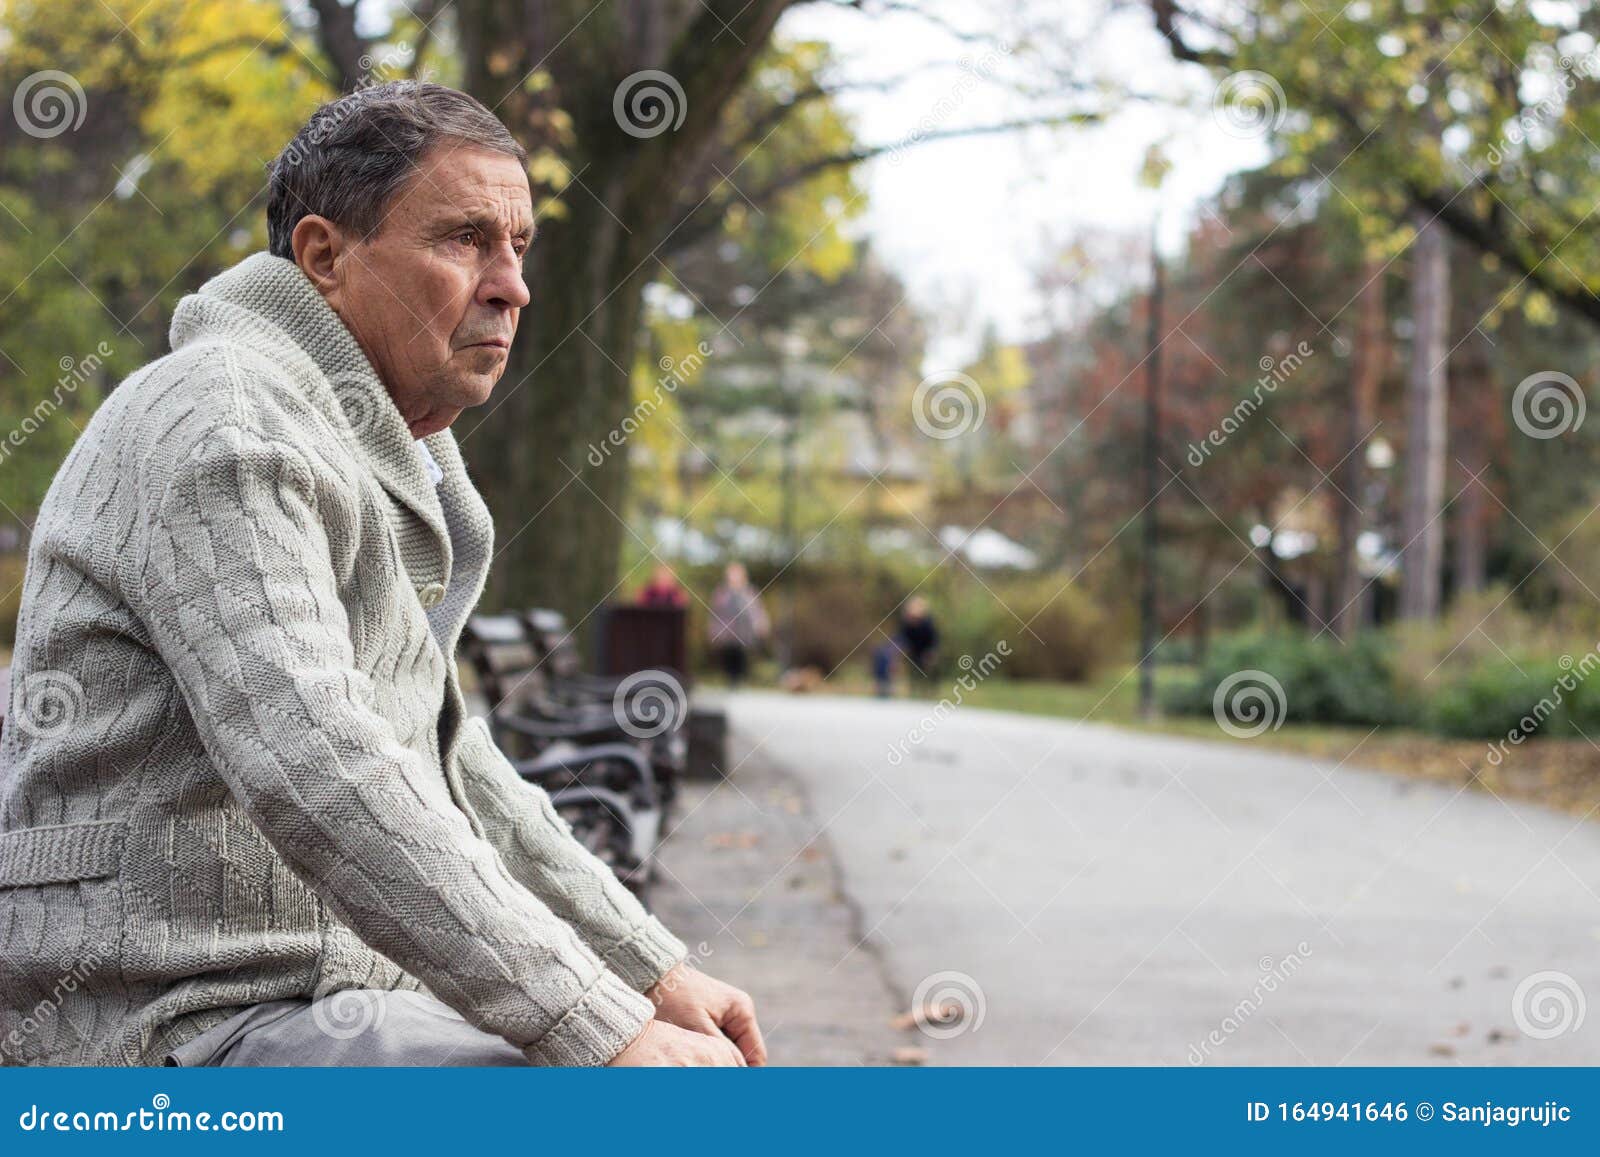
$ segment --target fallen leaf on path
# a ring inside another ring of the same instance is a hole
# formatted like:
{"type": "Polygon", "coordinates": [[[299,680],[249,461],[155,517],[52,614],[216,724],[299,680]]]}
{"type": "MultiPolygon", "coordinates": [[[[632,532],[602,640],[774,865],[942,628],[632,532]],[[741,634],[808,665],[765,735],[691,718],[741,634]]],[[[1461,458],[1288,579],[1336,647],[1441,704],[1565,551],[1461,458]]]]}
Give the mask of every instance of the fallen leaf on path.
{"type": "Polygon", "coordinates": [[[755,832],[726,832],[709,834],[705,839],[706,847],[720,849],[748,849],[757,845],[760,841],[760,834],[755,832]]]}
{"type": "Polygon", "coordinates": [[[898,1065],[923,1065],[927,1059],[927,1051],[923,1048],[912,1046],[901,1046],[893,1050],[890,1058],[892,1063],[898,1065]]]}

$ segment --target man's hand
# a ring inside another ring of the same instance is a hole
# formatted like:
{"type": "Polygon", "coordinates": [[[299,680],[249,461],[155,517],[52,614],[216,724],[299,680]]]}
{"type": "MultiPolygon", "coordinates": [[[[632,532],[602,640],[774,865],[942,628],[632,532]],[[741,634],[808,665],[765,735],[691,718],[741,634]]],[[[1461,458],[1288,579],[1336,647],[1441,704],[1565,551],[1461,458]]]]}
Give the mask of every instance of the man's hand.
{"type": "Polygon", "coordinates": [[[751,998],[745,992],[680,963],[667,973],[645,993],[657,1006],[656,1019],[693,1032],[731,1040],[747,1065],[764,1065],[768,1057],[751,998]]]}
{"type": "Polygon", "coordinates": [[[608,1067],[639,1067],[662,1066],[691,1067],[743,1067],[744,1062],[733,1043],[719,1034],[713,1037],[683,1029],[653,1018],[632,1042],[608,1063],[608,1067]]]}

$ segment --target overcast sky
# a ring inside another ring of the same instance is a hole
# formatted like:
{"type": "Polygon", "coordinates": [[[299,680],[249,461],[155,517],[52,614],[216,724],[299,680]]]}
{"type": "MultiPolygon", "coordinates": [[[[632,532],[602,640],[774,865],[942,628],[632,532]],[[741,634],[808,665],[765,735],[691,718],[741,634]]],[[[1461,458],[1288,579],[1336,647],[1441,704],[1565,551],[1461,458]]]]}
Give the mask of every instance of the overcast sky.
{"type": "MultiPolygon", "coordinates": [[[[921,143],[865,165],[859,174],[871,197],[862,230],[909,286],[912,304],[941,316],[941,337],[930,354],[929,372],[968,356],[986,318],[1006,340],[1022,340],[1036,329],[1042,309],[1032,272],[1057,244],[1082,233],[1111,230],[1146,236],[1157,210],[1157,195],[1138,182],[1148,146],[1162,141],[1173,166],[1160,195],[1162,249],[1174,253],[1204,197],[1214,193],[1228,172],[1261,164],[1267,155],[1260,137],[1225,124],[1211,112],[1214,83],[1203,69],[1173,62],[1142,7],[1105,17],[1100,0],[930,0],[932,9],[963,30],[996,32],[1008,43],[1002,24],[1021,9],[1085,47],[1069,55],[1076,67],[1101,79],[1172,98],[1172,105],[1132,102],[1106,125],[921,143]]],[[[828,40],[846,61],[847,79],[875,79],[913,74],[912,80],[889,92],[845,93],[839,100],[854,116],[865,144],[894,143],[922,131],[1021,119],[1039,111],[1004,81],[1023,58],[955,39],[924,19],[904,13],[873,17],[811,5],[792,10],[780,27],[780,36],[828,40]]]]}

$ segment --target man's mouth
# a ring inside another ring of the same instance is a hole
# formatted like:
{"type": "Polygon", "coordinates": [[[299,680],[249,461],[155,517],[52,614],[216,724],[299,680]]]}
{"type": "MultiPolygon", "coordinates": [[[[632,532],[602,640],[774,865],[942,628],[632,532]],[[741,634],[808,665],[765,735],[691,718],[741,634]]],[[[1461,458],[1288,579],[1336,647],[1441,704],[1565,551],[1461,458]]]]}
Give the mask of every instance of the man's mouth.
{"type": "Polygon", "coordinates": [[[508,350],[510,346],[510,340],[505,338],[495,338],[469,344],[466,348],[484,347],[508,350]]]}

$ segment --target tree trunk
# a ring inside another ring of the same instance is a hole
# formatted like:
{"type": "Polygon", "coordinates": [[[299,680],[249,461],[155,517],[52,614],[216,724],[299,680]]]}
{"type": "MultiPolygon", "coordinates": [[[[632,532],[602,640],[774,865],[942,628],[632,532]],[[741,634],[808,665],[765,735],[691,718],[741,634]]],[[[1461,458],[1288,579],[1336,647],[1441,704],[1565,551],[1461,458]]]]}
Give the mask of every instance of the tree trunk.
{"type": "MultiPolygon", "coordinates": [[[[1464,472],[1462,481],[1464,488],[1456,503],[1454,535],[1453,568],[1454,586],[1457,593],[1470,594],[1482,591],[1486,585],[1486,567],[1487,540],[1485,532],[1486,508],[1481,485],[1469,482],[1464,472]]],[[[1474,475],[1481,466],[1481,462],[1472,468],[1474,475]]]]}
{"type": "MultiPolygon", "coordinates": [[[[1462,342],[1456,361],[1457,400],[1452,409],[1451,458],[1459,464],[1461,491],[1453,506],[1452,571],[1456,593],[1475,593],[1483,590],[1487,581],[1488,531],[1497,509],[1487,500],[1487,480],[1472,481],[1481,478],[1491,459],[1499,401],[1494,386],[1489,356],[1489,338],[1477,328],[1462,342]]],[[[1473,316],[1482,316],[1478,302],[1473,302],[1473,316]]]]}
{"type": "Polygon", "coordinates": [[[495,519],[497,553],[486,603],[498,607],[547,606],[561,611],[577,627],[605,600],[618,580],[628,478],[628,445],[623,427],[632,399],[628,373],[637,349],[642,271],[628,276],[637,260],[620,227],[597,207],[574,206],[571,216],[537,243],[539,251],[526,270],[532,300],[524,315],[506,374],[462,443],[495,519]],[[621,446],[607,438],[615,430],[621,446]]]}
{"type": "Polygon", "coordinates": [[[1449,261],[1445,228],[1420,210],[1412,215],[1418,231],[1412,247],[1412,317],[1414,330],[1407,387],[1407,429],[1404,502],[1402,516],[1403,535],[1400,616],[1407,619],[1433,619],[1440,607],[1444,530],[1439,517],[1444,499],[1447,417],[1446,333],[1449,310],[1449,261]]]}
{"type": "Polygon", "coordinates": [[[720,130],[723,111],[743,86],[789,0],[703,0],[695,5],[587,0],[455,0],[464,69],[463,87],[491,108],[526,146],[558,153],[574,180],[561,194],[562,211],[543,217],[525,269],[532,300],[524,311],[505,375],[487,405],[457,426],[465,455],[495,518],[496,552],[486,604],[501,607],[551,606],[580,628],[616,588],[625,527],[628,447],[622,425],[632,406],[630,374],[638,348],[644,285],[663,271],[657,253],[683,211],[699,202],[702,160],[720,130]],[[618,122],[614,102],[622,84],[646,68],[665,71],[680,90],[667,109],[669,125],[650,133],[629,132],[618,122]],[[537,70],[549,83],[523,83],[537,70]],[[669,29],[669,15],[688,22],[669,29]]]}
{"type": "Polygon", "coordinates": [[[1367,475],[1364,445],[1375,424],[1378,391],[1389,359],[1388,323],[1385,306],[1385,264],[1377,257],[1368,257],[1360,267],[1363,284],[1357,309],[1357,330],[1351,368],[1348,436],[1337,483],[1344,496],[1339,499],[1336,607],[1332,627],[1337,637],[1347,640],[1366,622],[1367,588],[1360,573],[1357,542],[1367,523],[1364,508],[1367,475]]]}

